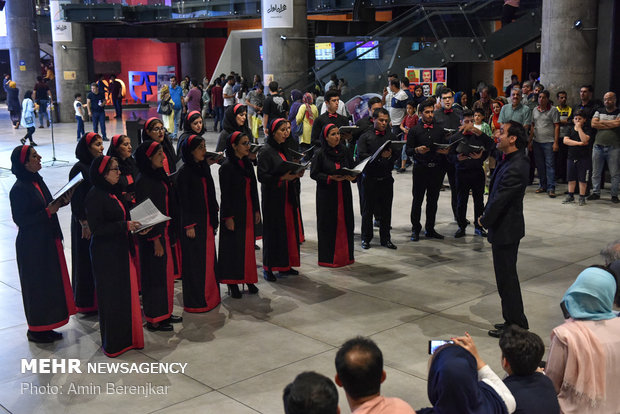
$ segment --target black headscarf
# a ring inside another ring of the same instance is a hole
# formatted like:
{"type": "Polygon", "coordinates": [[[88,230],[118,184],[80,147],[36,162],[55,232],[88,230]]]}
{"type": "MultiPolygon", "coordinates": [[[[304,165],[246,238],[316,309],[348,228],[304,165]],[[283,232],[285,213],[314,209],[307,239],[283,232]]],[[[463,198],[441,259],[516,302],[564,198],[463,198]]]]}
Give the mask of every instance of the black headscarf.
{"type": "Polygon", "coordinates": [[[28,163],[33,147],[29,145],[22,145],[15,147],[11,154],[11,172],[20,180],[41,183],[42,179],[38,172],[34,173],[31,172],[26,169],[25,164],[28,163]]]}
{"type": "MultiPolygon", "coordinates": [[[[152,118],[147,119],[141,132],[141,137],[140,142],[143,142],[148,141],[153,139],[149,136],[147,131],[149,127],[153,125],[157,122],[161,123],[163,128],[163,121],[156,117],[150,117],[152,118]]],[[[166,138],[166,134],[164,134],[164,139],[166,138]]]]}
{"type": "Polygon", "coordinates": [[[327,137],[330,131],[335,128],[339,128],[334,124],[327,124],[323,129],[320,136],[321,144],[321,148],[326,157],[332,161],[336,163],[342,163],[346,158],[346,148],[340,141],[336,147],[331,147],[327,141],[327,137]]]}
{"type": "Polygon", "coordinates": [[[94,159],[94,157],[90,151],[90,146],[97,137],[102,138],[99,134],[93,132],[89,132],[84,135],[78,142],[76,146],[75,154],[78,160],[88,165],[90,165],[94,159]]]}
{"type": "Polygon", "coordinates": [[[197,133],[191,128],[191,124],[198,118],[202,118],[201,112],[197,111],[190,111],[186,116],[184,124],[184,132],[192,134],[202,135],[206,132],[204,120],[203,121],[202,129],[201,131],[197,133]]]}
{"type": "Polygon", "coordinates": [[[150,158],[158,151],[163,148],[160,144],[154,141],[147,141],[138,146],[134,154],[137,165],[141,173],[163,181],[169,184],[170,180],[163,167],[154,169],[150,158]]]}
{"type": "Polygon", "coordinates": [[[24,99],[23,97],[24,101],[26,99],[32,99],[32,95],[33,91],[31,90],[26,90],[24,94],[24,99]]]}
{"type": "Polygon", "coordinates": [[[433,413],[440,414],[451,414],[455,413],[466,414],[507,414],[507,408],[500,396],[487,384],[478,380],[477,364],[473,355],[463,347],[456,345],[452,345],[439,350],[434,357],[429,370],[427,387],[428,397],[433,406],[433,413]]]}
{"type": "Polygon", "coordinates": [[[240,131],[249,137],[252,142],[253,136],[248,126],[247,116],[244,125],[239,126],[236,121],[236,116],[244,112],[247,114],[247,107],[242,104],[236,104],[236,105],[228,107],[225,113],[223,124],[223,129],[230,134],[236,131],[240,131]]]}
{"type": "Polygon", "coordinates": [[[238,131],[236,131],[229,135],[226,141],[226,157],[234,165],[239,168],[243,168],[243,172],[244,176],[249,177],[251,176],[251,172],[253,168],[251,161],[249,160],[247,156],[240,159],[238,158],[232,145],[236,144],[240,141],[242,137],[248,135],[238,131]]]}
{"type": "Polygon", "coordinates": [[[109,170],[112,160],[116,160],[118,161],[115,157],[105,156],[102,155],[94,159],[91,164],[89,172],[90,180],[94,187],[98,188],[110,193],[115,193],[115,186],[110,183],[105,179],[105,175],[109,170]]]}
{"type": "Polygon", "coordinates": [[[192,153],[200,144],[204,142],[204,138],[200,136],[196,135],[190,135],[183,143],[181,149],[183,161],[185,166],[190,169],[196,174],[200,176],[206,176],[210,175],[209,166],[206,159],[200,162],[196,162],[193,157],[192,153]]]}
{"type": "Polygon", "coordinates": [[[106,154],[109,156],[116,157],[118,161],[121,174],[124,175],[133,174],[135,170],[136,162],[131,156],[124,159],[120,156],[118,149],[122,143],[124,138],[130,139],[128,136],[119,134],[112,137],[110,146],[106,154]]]}
{"type": "Polygon", "coordinates": [[[277,143],[274,137],[275,133],[283,123],[289,123],[285,118],[278,118],[273,121],[270,126],[269,131],[268,137],[266,143],[286,155],[286,151],[288,147],[286,140],[282,143],[277,143]]]}

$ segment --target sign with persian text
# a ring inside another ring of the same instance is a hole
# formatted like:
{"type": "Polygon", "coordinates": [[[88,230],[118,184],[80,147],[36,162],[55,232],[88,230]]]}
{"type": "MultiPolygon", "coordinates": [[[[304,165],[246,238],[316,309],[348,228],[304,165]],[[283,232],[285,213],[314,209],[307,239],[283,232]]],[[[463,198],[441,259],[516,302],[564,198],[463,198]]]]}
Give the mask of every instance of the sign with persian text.
{"type": "Polygon", "coordinates": [[[293,8],[293,0],[262,0],[262,28],[292,28],[294,23],[293,8]]]}

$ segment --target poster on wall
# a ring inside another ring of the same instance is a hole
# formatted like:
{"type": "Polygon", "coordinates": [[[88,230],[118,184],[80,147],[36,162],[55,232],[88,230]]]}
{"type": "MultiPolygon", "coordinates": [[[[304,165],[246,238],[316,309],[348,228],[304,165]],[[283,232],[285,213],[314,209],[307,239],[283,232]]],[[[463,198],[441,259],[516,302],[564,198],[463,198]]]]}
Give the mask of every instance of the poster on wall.
{"type": "Polygon", "coordinates": [[[52,33],[52,38],[54,42],[72,42],[72,27],[71,23],[62,20],[63,16],[61,12],[61,4],[70,4],[71,2],[67,0],[52,0],[50,3],[50,10],[52,33]]]}
{"type": "Polygon", "coordinates": [[[293,0],[262,0],[262,28],[292,28],[294,23],[293,8],[293,0]]]}
{"type": "Polygon", "coordinates": [[[437,89],[437,87],[446,85],[447,81],[447,68],[415,68],[411,67],[405,69],[405,76],[409,79],[410,83],[409,88],[412,93],[417,85],[422,85],[423,91],[423,96],[428,97],[434,95],[437,89]]]}
{"type": "Polygon", "coordinates": [[[176,70],[175,66],[157,66],[157,85],[158,95],[159,97],[159,92],[163,84],[169,85],[171,77],[176,75],[176,70]]]}

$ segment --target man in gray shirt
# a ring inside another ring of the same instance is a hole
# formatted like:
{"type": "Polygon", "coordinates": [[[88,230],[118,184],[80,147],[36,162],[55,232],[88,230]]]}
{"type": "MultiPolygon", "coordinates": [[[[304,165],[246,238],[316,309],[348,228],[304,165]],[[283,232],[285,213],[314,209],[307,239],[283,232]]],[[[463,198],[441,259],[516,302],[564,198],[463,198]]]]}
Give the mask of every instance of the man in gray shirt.
{"type": "Polygon", "coordinates": [[[535,193],[548,193],[549,197],[555,198],[555,154],[559,149],[559,141],[560,119],[558,110],[550,104],[549,91],[544,90],[539,93],[538,101],[539,105],[532,111],[532,121],[533,127],[530,132],[530,136],[529,143],[533,150],[537,170],[539,179],[539,186],[535,193]]]}
{"type": "Polygon", "coordinates": [[[531,110],[526,106],[521,103],[522,97],[520,88],[513,88],[510,98],[511,98],[512,105],[504,105],[501,110],[498,120],[498,123],[502,124],[510,122],[511,120],[522,124],[528,132],[531,122],[531,110]]]}
{"type": "Polygon", "coordinates": [[[619,195],[620,179],[620,111],[617,106],[617,100],[615,92],[607,92],[604,96],[604,107],[596,111],[592,119],[592,127],[598,130],[595,138],[592,156],[593,166],[593,171],[592,180],[593,186],[592,193],[587,200],[596,200],[600,198],[601,178],[604,163],[607,162],[611,178],[611,201],[614,203],[620,203],[619,195]]]}
{"type": "Polygon", "coordinates": [[[259,138],[258,137],[259,126],[262,125],[262,109],[264,102],[265,97],[263,93],[263,86],[260,82],[254,90],[250,91],[247,96],[245,102],[248,109],[248,113],[249,125],[253,134],[255,138],[259,138]]]}

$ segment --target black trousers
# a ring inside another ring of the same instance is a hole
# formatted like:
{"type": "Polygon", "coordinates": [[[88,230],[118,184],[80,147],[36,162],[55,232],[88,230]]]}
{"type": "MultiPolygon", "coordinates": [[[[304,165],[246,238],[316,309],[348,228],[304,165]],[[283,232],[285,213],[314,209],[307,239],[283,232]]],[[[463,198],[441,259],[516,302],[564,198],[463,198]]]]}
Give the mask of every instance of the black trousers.
{"type": "Polygon", "coordinates": [[[478,228],[477,219],[484,213],[484,197],[485,177],[483,169],[460,169],[456,168],[456,175],[457,201],[457,222],[460,228],[465,228],[467,225],[467,208],[470,189],[471,191],[474,204],[474,219],[475,227],[478,228]]]}
{"type": "Polygon", "coordinates": [[[505,323],[517,325],[525,329],[529,329],[529,325],[525,315],[519,281],[516,267],[517,261],[519,242],[506,245],[500,245],[492,244],[493,263],[495,272],[496,282],[501,301],[502,313],[505,323]]]}
{"type": "Polygon", "coordinates": [[[361,214],[362,212],[362,226],[361,231],[362,241],[370,242],[373,237],[373,215],[379,218],[380,225],[379,229],[380,233],[380,242],[385,243],[391,240],[390,232],[391,222],[391,213],[393,197],[393,179],[391,176],[386,178],[380,179],[365,177],[362,180],[360,186],[363,196],[361,214]]]}
{"type": "Polygon", "coordinates": [[[451,205],[453,213],[454,218],[457,219],[457,188],[455,175],[455,165],[451,162],[446,159],[441,164],[444,171],[444,175],[442,173],[441,184],[443,184],[443,179],[447,173],[451,194],[451,205]]]}
{"type": "Polygon", "coordinates": [[[426,219],[425,228],[427,231],[434,230],[439,194],[444,174],[443,169],[438,165],[434,167],[428,167],[417,163],[413,168],[413,186],[412,190],[413,196],[411,215],[412,232],[419,233],[421,229],[421,225],[420,221],[421,215],[421,208],[426,193],[426,219]]]}

